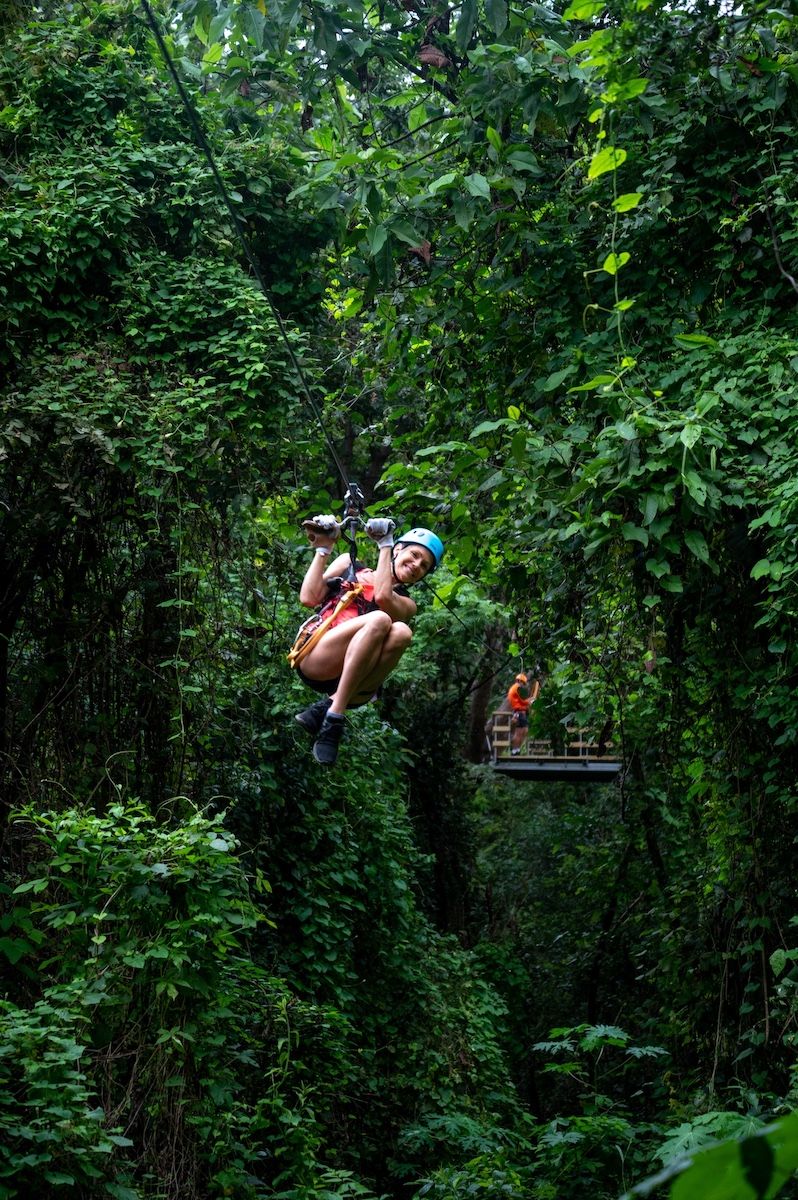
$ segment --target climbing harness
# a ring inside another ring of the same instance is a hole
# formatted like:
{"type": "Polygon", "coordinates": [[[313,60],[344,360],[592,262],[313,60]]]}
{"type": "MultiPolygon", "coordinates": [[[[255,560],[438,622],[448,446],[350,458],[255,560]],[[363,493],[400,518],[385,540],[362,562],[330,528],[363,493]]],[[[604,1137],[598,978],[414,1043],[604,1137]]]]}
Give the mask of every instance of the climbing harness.
{"type": "Polygon", "coordinates": [[[300,628],[293,645],[286,657],[291,668],[297,668],[310,651],[314,648],[343,611],[363,594],[365,587],[357,578],[357,555],[356,534],[359,527],[363,526],[363,516],[365,512],[365,497],[356,482],[350,480],[345,494],[341,528],[349,545],[350,562],[346,573],[340,582],[341,594],[337,600],[329,599],[318,613],[314,613],[300,628]]]}
{"type": "Polygon", "coordinates": [[[351,586],[347,586],[347,581],[341,586],[346,588],[344,595],[337,600],[332,611],[322,619],[320,624],[314,626],[313,622],[318,621],[320,613],[313,614],[300,628],[293,646],[286,656],[291,668],[297,668],[310,651],[318,644],[324,634],[351,602],[359,597],[364,591],[364,585],[358,582],[351,586]]]}

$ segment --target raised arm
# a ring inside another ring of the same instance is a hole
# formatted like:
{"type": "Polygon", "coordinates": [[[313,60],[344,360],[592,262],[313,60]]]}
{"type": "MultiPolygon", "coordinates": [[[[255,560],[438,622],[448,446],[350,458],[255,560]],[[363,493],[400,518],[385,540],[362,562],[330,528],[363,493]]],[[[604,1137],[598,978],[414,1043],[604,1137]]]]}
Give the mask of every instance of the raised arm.
{"type": "Polygon", "coordinates": [[[348,554],[342,554],[331,559],[332,551],[340,532],[340,528],[334,517],[324,515],[302,523],[314,552],[300,588],[299,599],[303,606],[314,608],[323,603],[329,595],[326,579],[342,575],[349,564],[350,559],[348,554]]]}
{"type": "Polygon", "coordinates": [[[408,621],[416,614],[417,606],[410,597],[401,595],[394,590],[396,585],[393,568],[394,539],[393,541],[394,522],[387,518],[372,518],[366,524],[366,531],[369,537],[378,544],[379,555],[375,575],[375,585],[374,596],[377,606],[395,621],[408,621]]]}
{"type": "Polygon", "coordinates": [[[416,614],[417,606],[410,596],[404,596],[394,591],[395,583],[392,568],[392,559],[393,549],[392,545],[380,548],[378,561],[375,573],[375,586],[374,595],[375,601],[380,609],[385,612],[395,621],[408,621],[416,614]]]}

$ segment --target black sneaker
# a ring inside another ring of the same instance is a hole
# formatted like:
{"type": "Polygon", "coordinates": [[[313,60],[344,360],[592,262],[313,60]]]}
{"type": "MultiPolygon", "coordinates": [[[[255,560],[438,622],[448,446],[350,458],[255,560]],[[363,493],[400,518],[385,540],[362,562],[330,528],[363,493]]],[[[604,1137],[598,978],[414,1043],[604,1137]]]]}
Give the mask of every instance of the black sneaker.
{"type": "Polygon", "coordinates": [[[326,717],[322,725],[313,747],[313,754],[317,761],[324,765],[332,765],[337,761],[338,749],[344,730],[344,717],[326,717]]]}
{"type": "Polygon", "coordinates": [[[315,737],[319,733],[331,703],[331,697],[324,696],[295,716],[295,720],[309,733],[315,737]]]}

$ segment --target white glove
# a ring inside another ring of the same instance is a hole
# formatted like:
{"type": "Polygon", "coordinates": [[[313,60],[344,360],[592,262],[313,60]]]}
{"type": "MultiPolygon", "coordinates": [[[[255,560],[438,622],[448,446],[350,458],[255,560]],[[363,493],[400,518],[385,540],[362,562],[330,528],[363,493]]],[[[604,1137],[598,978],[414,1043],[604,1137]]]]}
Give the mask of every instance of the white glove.
{"type": "Polygon", "coordinates": [[[340,536],[341,526],[335,517],[329,514],[320,514],[302,522],[302,527],[305,531],[312,545],[316,545],[317,539],[321,539],[322,546],[328,541],[332,543],[340,536]]]}
{"type": "Polygon", "coordinates": [[[372,540],[376,541],[379,548],[390,547],[394,546],[394,540],[393,536],[396,526],[395,522],[389,518],[371,518],[366,522],[365,527],[367,534],[372,540]]]}

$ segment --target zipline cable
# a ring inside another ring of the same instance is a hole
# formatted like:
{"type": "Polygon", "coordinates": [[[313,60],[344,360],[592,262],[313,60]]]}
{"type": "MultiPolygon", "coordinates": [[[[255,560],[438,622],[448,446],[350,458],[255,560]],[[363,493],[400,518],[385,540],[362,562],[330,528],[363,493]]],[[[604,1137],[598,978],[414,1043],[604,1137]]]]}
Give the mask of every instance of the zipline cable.
{"type": "MultiPolygon", "coordinates": [[[[466,695],[470,695],[483,685],[497,676],[515,659],[523,656],[529,647],[523,647],[517,654],[509,655],[504,658],[501,664],[495,671],[479,680],[470,687],[466,695]]],[[[432,586],[426,579],[421,579],[421,585],[432,593],[438,601],[470,635],[471,632],[467,625],[459,616],[455,610],[432,586]]],[[[503,655],[501,651],[494,648],[486,639],[482,638],[481,642],[490,654],[497,656],[503,655]]]]}
{"type": "MultiPolygon", "coordinates": [[[[350,481],[326,427],[320,410],[312,395],[304,373],[292,345],[283,320],[271,297],[226,186],[218,169],[214,155],[201,124],[176,68],[148,0],[141,0],[141,5],[162,57],[171,76],[189,120],[198,145],[205,157],[220,195],[224,202],[232,222],[235,233],[254,277],[264,297],[286,347],[302,393],[320,426],[333,462],[344,486],[347,502],[351,497],[351,489],[356,486],[350,481]]],[[[425,585],[445,608],[468,631],[467,626],[448,603],[427,582],[425,585]]],[[[515,656],[509,656],[506,664],[472,687],[471,692],[498,674],[515,656]]],[[[492,654],[502,653],[485,643],[492,654]]],[[[350,537],[353,538],[353,531],[350,527],[350,537]]]]}
{"type": "Polygon", "coordinates": [[[281,316],[272,300],[255,257],[251,250],[240,220],[218,168],[211,148],[198,117],[178,73],[148,0],[141,0],[142,8],[187,114],[197,142],[207,161],[219,192],[223,199],[233,224],[234,230],[255,279],[267,303],[285,344],[303,396],[309,405],[321,428],[333,461],[346,490],[350,488],[350,481],[324,423],[320,409],[313,397],[281,316]]]}

